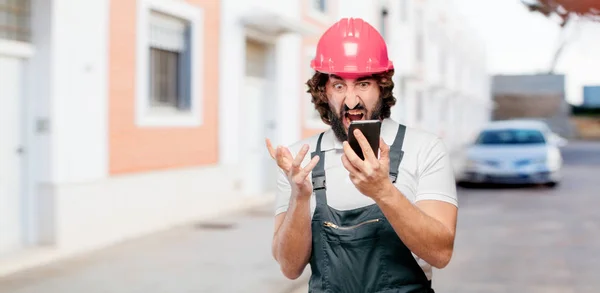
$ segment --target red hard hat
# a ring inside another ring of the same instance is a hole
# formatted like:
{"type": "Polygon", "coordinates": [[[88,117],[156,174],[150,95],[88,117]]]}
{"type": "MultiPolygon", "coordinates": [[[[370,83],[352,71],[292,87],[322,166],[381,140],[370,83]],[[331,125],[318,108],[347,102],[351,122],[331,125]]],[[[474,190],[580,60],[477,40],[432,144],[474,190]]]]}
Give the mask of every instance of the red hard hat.
{"type": "Polygon", "coordinates": [[[338,75],[344,77],[358,77],[387,71],[393,69],[393,63],[388,59],[387,48],[385,41],[378,31],[368,23],[359,18],[343,18],[328,29],[322,36],[317,44],[316,55],[315,59],[311,61],[311,67],[315,70],[319,72],[338,75]]]}

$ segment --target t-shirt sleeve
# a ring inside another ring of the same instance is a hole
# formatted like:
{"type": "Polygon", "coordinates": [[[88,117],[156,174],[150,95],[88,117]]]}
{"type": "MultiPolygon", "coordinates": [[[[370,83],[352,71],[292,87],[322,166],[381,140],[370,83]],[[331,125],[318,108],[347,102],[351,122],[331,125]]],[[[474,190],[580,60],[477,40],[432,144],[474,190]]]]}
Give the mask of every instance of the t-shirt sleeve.
{"type": "Polygon", "coordinates": [[[419,164],[420,168],[417,194],[415,202],[423,200],[437,200],[447,202],[452,204],[458,207],[458,201],[457,197],[456,186],[453,169],[449,155],[446,147],[442,140],[436,137],[427,147],[419,160],[419,164]]]}
{"type": "Polygon", "coordinates": [[[291,195],[291,186],[285,174],[282,169],[278,168],[278,171],[275,197],[275,216],[283,212],[286,212],[288,208],[289,202],[291,195]]]}

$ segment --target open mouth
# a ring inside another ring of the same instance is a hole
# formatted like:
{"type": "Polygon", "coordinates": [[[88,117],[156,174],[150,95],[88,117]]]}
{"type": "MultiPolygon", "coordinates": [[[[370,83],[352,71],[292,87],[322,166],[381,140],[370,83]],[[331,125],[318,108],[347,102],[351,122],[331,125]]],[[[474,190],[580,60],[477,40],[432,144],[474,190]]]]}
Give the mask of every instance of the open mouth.
{"type": "Polygon", "coordinates": [[[345,121],[347,125],[346,124],[347,128],[353,120],[354,121],[363,120],[363,119],[365,115],[363,112],[359,111],[351,111],[345,113],[345,121]]]}

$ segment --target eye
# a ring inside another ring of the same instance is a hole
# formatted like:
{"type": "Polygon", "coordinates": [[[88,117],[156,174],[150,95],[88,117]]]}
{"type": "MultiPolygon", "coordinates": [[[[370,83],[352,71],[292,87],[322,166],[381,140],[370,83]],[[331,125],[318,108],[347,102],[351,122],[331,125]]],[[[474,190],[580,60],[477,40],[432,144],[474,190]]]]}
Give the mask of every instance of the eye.
{"type": "Polygon", "coordinates": [[[334,89],[339,91],[344,89],[345,86],[344,85],[340,83],[337,83],[333,85],[333,87],[334,89]]]}
{"type": "Polygon", "coordinates": [[[366,89],[370,86],[370,82],[366,81],[362,82],[361,81],[358,85],[360,89],[366,89]]]}

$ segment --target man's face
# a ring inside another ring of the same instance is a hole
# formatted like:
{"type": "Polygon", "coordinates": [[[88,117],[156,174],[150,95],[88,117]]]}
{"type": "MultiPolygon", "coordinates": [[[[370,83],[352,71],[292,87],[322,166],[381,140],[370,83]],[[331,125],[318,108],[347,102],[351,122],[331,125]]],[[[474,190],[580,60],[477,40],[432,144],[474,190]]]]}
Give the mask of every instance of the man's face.
{"type": "Polygon", "coordinates": [[[380,90],[376,80],[371,77],[353,79],[349,78],[344,79],[335,75],[331,75],[326,85],[326,92],[330,109],[332,110],[331,125],[336,137],[341,141],[347,140],[348,129],[351,121],[362,120],[375,120],[380,118],[382,107],[382,102],[380,98],[380,90]]]}

